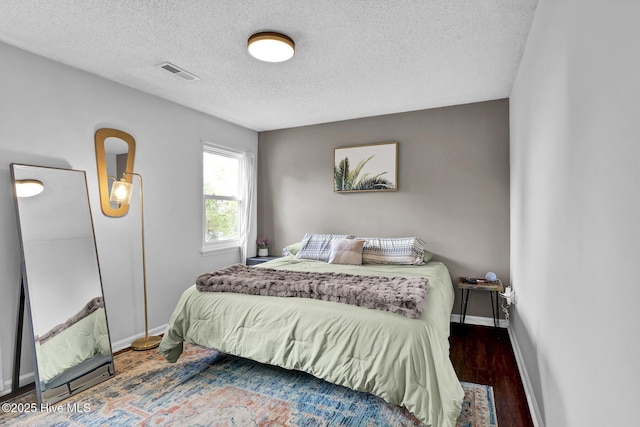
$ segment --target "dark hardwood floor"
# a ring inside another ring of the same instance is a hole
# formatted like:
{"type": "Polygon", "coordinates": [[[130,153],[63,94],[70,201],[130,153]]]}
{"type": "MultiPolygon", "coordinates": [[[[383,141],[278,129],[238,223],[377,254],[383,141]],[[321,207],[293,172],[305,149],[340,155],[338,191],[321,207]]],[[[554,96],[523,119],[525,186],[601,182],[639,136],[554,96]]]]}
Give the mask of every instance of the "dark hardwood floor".
{"type": "Polygon", "coordinates": [[[489,327],[451,323],[450,356],[459,379],[463,381],[489,385],[493,386],[498,423],[498,427],[534,427],[529,411],[523,387],[507,330],[502,328],[496,329],[489,327]]]}
{"type": "MultiPolygon", "coordinates": [[[[496,329],[489,327],[451,323],[450,356],[459,380],[481,384],[492,385],[494,392],[495,402],[499,427],[533,427],[526,399],[508,334],[506,329],[496,329]]],[[[11,394],[1,397],[0,402],[33,390],[33,384],[20,389],[17,394],[11,394]]]]}

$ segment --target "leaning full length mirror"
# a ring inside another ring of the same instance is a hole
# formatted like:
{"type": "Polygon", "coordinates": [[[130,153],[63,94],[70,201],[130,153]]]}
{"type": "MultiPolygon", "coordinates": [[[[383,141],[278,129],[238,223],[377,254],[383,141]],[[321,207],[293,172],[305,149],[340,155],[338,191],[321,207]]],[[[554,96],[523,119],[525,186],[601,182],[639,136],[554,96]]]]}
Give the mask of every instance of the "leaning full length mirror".
{"type": "Polygon", "coordinates": [[[113,182],[122,179],[130,181],[132,175],[123,172],[132,172],[134,163],[135,153],[135,140],[130,134],[116,129],[106,128],[101,128],[96,131],[95,136],[95,144],[101,208],[105,215],[113,217],[119,217],[127,214],[129,207],[127,204],[119,204],[109,201],[110,190],[113,182]]]}
{"type": "Polygon", "coordinates": [[[35,360],[36,389],[40,403],[53,403],[114,376],[114,367],[93,226],[84,171],[12,164],[11,168],[22,253],[22,273],[28,313],[31,319],[35,360]],[[35,191],[26,193],[27,188],[36,186],[35,191]]]}

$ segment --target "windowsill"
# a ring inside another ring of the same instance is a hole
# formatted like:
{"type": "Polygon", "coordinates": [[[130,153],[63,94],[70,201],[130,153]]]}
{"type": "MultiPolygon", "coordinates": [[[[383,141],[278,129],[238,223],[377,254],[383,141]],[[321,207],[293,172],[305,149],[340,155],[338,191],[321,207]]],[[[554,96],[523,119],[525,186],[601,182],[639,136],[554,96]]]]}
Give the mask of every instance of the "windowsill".
{"type": "Polygon", "coordinates": [[[241,246],[237,241],[233,243],[224,244],[216,245],[215,247],[209,246],[203,247],[201,250],[201,255],[204,256],[218,255],[219,254],[237,252],[239,251],[241,246]]]}

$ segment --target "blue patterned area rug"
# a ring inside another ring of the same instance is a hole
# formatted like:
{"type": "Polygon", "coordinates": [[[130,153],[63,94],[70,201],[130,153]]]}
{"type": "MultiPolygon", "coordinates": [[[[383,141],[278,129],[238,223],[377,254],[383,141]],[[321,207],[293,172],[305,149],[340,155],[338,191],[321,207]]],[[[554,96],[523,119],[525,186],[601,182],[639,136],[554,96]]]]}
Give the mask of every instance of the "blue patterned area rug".
{"type": "MultiPolygon", "coordinates": [[[[115,358],[116,377],[40,412],[8,412],[4,409],[30,409],[29,403],[35,402],[35,392],[9,401],[13,408],[4,404],[0,413],[0,425],[23,426],[149,426],[153,425],[204,426],[421,426],[420,422],[404,408],[389,404],[375,396],[331,384],[307,374],[266,365],[186,344],[185,350],[176,364],[169,364],[156,351],[123,353],[115,358]]],[[[456,427],[497,427],[492,387],[462,382],[465,393],[464,407],[456,427]]]]}

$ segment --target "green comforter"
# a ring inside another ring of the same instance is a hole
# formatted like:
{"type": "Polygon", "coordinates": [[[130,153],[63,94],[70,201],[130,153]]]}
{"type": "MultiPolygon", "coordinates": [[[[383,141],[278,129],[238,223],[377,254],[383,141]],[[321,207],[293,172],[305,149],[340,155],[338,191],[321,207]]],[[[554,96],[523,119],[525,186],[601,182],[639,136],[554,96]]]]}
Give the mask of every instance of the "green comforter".
{"type": "Polygon", "coordinates": [[[73,324],[44,343],[35,343],[39,380],[44,384],[66,371],[99,354],[110,356],[111,350],[104,307],[100,307],[90,314],[73,324]]]}
{"type": "Polygon", "coordinates": [[[427,308],[417,320],[397,314],[334,302],[295,298],[283,298],[230,293],[200,292],[193,286],[185,291],[178,302],[160,346],[160,351],[168,361],[175,362],[181,353],[184,341],[281,367],[304,371],[333,383],[374,394],[393,404],[403,405],[428,426],[453,427],[460,412],[464,394],[449,358],[449,324],[454,294],[448,270],[441,262],[431,262],[423,266],[375,265],[350,266],[300,259],[290,256],[256,266],[256,268],[277,268],[301,271],[332,271],[364,275],[428,277],[430,285],[427,296],[427,308]]]}

